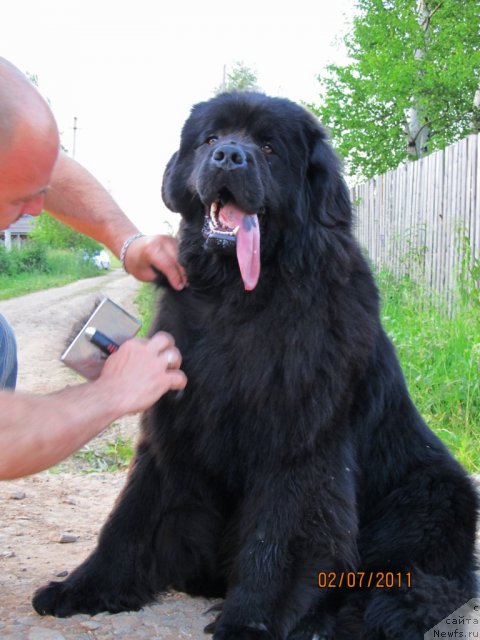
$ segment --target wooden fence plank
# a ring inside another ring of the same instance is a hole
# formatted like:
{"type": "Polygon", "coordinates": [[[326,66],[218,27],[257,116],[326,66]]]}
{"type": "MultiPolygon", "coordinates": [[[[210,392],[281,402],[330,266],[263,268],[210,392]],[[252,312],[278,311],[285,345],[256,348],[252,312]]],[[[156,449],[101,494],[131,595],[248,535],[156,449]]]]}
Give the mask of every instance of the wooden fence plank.
{"type": "Polygon", "coordinates": [[[408,274],[425,282],[431,289],[440,293],[447,299],[451,299],[459,275],[464,263],[464,250],[467,242],[471,261],[480,261],[480,134],[474,134],[454,144],[414,163],[407,163],[352,189],[351,194],[354,201],[356,218],[355,233],[374,264],[380,268],[386,267],[396,275],[408,274]]]}

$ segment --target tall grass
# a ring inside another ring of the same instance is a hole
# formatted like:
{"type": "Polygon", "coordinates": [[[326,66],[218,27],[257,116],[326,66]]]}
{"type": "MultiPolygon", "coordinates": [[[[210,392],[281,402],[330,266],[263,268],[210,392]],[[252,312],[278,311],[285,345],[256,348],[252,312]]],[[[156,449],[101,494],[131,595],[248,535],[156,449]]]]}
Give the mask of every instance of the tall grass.
{"type": "Polygon", "coordinates": [[[384,325],[397,350],[412,398],[428,424],[445,443],[464,466],[472,472],[480,473],[480,310],[477,300],[458,295],[453,311],[449,313],[445,303],[435,299],[421,286],[405,278],[399,281],[387,273],[379,273],[377,279],[382,297],[382,313],[384,325]]]}

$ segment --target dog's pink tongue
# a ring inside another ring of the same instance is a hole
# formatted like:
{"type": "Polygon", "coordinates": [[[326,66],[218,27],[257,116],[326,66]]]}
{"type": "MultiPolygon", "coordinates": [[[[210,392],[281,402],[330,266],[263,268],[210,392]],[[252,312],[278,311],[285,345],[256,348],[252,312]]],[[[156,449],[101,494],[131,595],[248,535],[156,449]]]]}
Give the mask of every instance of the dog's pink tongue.
{"type": "Polygon", "coordinates": [[[236,237],[236,253],[245,290],[249,291],[254,289],[257,284],[260,274],[260,235],[258,218],[256,214],[247,214],[242,211],[233,205],[229,203],[220,210],[220,218],[229,228],[233,229],[239,227],[236,237]]]}

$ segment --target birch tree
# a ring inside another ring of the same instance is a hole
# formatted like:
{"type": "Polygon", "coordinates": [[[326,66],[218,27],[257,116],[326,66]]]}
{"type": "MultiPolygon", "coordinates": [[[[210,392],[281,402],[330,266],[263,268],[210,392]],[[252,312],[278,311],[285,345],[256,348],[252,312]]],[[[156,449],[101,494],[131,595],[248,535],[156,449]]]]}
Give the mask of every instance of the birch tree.
{"type": "Polygon", "coordinates": [[[361,180],[395,167],[403,161],[412,160],[452,142],[478,129],[479,117],[475,102],[480,85],[480,3],[476,0],[356,0],[357,14],[345,41],[350,61],[346,66],[331,64],[325,77],[319,78],[320,92],[318,104],[308,105],[331,131],[333,142],[345,160],[350,173],[361,180]]]}

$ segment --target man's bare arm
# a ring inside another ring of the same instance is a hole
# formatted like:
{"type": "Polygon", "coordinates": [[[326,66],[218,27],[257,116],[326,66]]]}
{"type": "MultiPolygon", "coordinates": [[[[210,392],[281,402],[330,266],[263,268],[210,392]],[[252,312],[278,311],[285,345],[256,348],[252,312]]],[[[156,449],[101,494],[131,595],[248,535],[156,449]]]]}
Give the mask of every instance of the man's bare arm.
{"type": "MultiPolygon", "coordinates": [[[[50,188],[45,197],[45,207],[48,212],[66,224],[106,245],[118,258],[125,241],[140,231],[123,212],[105,188],[82,166],[64,154],[60,153],[52,175],[50,188]]],[[[125,264],[128,272],[143,281],[151,281],[157,276],[152,266],[165,274],[174,288],[182,289],[186,282],[185,274],[177,259],[177,242],[173,237],[166,235],[158,235],[138,238],[130,244],[126,255],[125,264]]]]}
{"type": "Polygon", "coordinates": [[[187,379],[179,367],[182,359],[170,336],[164,333],[159,333],[149,340],[134,339],[123,344],[118,351],[107,359],[100,377],[95,381],[67,388],[52,394],[40,396],[18,392],[0,391],[0,479],[10,479],[38,472],[57,463],[81,447],[114,420],[124,415],[145,410],[170,389],[183,389],[187,379]]]}

